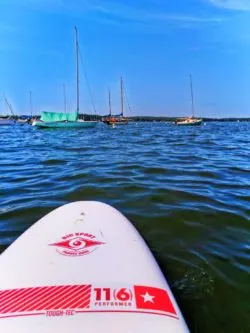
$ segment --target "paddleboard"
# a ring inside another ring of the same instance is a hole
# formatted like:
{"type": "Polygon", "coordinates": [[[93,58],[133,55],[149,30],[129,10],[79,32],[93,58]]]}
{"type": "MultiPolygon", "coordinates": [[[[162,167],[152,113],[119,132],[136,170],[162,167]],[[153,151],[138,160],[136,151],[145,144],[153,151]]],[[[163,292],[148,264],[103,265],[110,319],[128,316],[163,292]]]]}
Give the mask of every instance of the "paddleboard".
{"type": "Polygon", "coordinates": [[[36,223],[17,239],[0,257],[0,333],[63,333],[76,332],[99,333],[159,333],[163,332],[180,333],[189,332],[186,324],[170,289],[152,254],[142,238],[135,228],[120,212],[108,205],[98,202],[75,202],[61,207],[51,212],[36,223]]]}

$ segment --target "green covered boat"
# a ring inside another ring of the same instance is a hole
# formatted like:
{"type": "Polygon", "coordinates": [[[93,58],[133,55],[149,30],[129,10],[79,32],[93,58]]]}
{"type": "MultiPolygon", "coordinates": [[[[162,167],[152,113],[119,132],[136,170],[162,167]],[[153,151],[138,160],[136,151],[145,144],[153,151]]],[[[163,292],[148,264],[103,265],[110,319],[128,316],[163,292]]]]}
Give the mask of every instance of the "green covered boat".
{"type": "Polygon", "coordinates": [[[88,128],[95,127],[97,123],[96,121],[86,121],[79,118],[79,68],[78,64],[79,50],[77,29],[75,26],[76,55],[76,87],[77,107],[77,111],[69,113],[61,112],[62,113],[54,112],[42,112],[41,115],[40,121],[35,121],[32,125],[42,128],[88,128]]]}
{"type": "Polygon", "coordinates": [[[36,122],[35,126],[37,126],[43,128],[80,128],[84,127],[88,128],[96,126],[97,122],[95,121],[86,121],[79,119],[78,118],[78,112],[67,113],[47,112],[42,112],[41,115],[41,120],[37,122],[36,122]]]}

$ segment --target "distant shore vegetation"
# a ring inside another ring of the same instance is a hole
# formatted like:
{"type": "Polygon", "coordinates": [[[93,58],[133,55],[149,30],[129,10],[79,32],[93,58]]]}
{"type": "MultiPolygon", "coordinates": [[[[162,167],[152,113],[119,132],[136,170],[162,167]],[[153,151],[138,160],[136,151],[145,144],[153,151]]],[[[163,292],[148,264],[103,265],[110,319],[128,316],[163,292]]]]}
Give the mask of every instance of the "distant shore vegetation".
{"type": "MultiPolygon", "coordinates": [[[[134,122],[174,122],[178,119],[184,118],[186,117],[166,117],[160,116],[162,117],[152,116],[135,116],[131,117],[128,117],[129,121],[134,122]]],[[[232,117],[219,118],[203,117],[203,121],[206,122],[249,122],[250,118],[232,117]]],[[[104,116],[100,115],[90,114],[79,114],[79,118],[82,119],[84,118],[87,121],[92,121],[94,120],[101,121],[103,120],[104,116]]],[[[12,119],[39,119],[41,115],[33,115],[32,117],[28,115],[22,115],[18,116],[11,116],[12,119]]],[[[5,115],[0,116],[2,118],[8,117],[5,115]]]]}

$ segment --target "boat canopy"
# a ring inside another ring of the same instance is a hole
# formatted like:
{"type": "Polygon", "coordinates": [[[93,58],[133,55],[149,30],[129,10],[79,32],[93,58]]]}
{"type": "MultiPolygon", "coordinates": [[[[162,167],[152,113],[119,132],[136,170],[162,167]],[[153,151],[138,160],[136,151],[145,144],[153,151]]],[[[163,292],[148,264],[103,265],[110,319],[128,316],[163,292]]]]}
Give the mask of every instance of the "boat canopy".
{"type": "Polygon", "coordinates": [[[47,112],[43,111],[45,112],[41,112],[41,120],[44,122],[50,122],[67,121],[73,121],[71,122],[77,121],[78,117],[78,113],[77,112],[65,113],[51,112],[47,112]]]}

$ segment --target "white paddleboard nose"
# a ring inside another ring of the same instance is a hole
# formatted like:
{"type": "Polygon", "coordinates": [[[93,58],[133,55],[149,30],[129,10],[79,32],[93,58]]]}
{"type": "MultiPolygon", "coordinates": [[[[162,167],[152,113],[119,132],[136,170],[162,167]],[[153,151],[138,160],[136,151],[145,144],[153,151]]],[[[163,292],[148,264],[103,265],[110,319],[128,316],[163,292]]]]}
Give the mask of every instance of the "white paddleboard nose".
{"type": "Polygon", "coordinates": [[[78,331],[80,326],[89,333],[108,333],[112,332],[129,333],[158,333],[165,332],[178,333],[189,332],[186,324],[170,289],[152,254],[142,238],[131,223],[119,211],[108,205],[98,202],[75,202],[61,207],[51,212],[36,223],[15,241],[0,257],[0,332],[7,333],[26,333],[30,332],[43,333],[78,331]]]}

